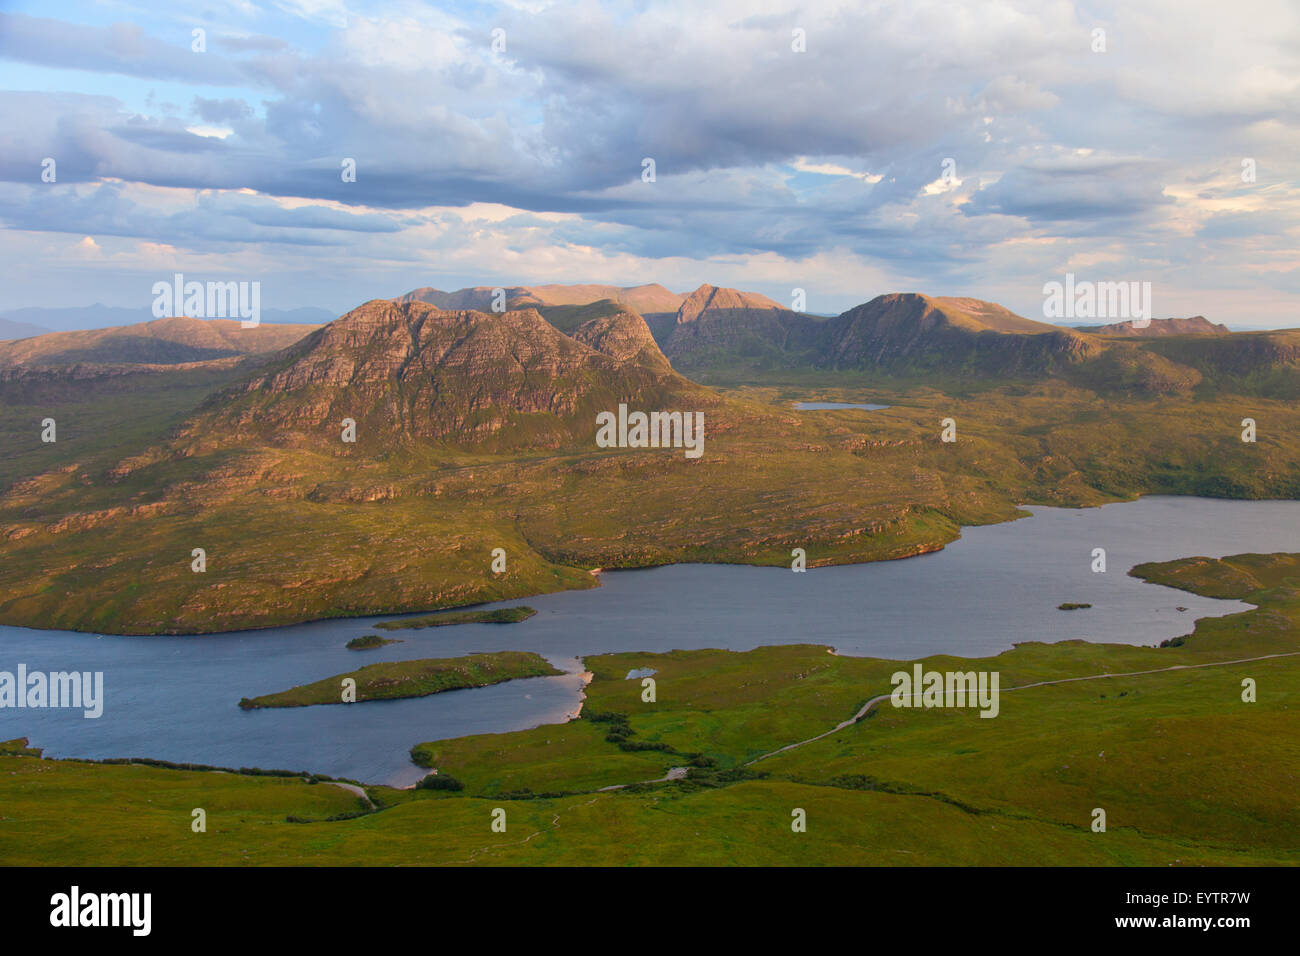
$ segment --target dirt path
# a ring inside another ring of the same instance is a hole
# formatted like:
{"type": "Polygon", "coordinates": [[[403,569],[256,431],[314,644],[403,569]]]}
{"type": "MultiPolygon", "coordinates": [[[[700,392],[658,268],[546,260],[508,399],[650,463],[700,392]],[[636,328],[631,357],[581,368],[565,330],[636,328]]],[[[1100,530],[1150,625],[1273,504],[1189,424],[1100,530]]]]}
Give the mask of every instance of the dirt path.
{"type": "MultiPolygon", "coordinates": [[[[1300,656],[1300,650],[1227,661],[1180,665],[1132,672],[1106,673],[1042,681],[1006,688],[1005,692],[1076,682],[1139,676],[1182,670],[1227,666],[1295,656],[1300,656]]],[[[577,804],[555,811],[550,827],[534,831],[522,840],[481,847],[459,862],[472,863],[478,855],[492,850],[525,845],[539,835],[560,829],[561,813],[591,805],[599,799],[599,794],[623,789],[634,784],[616,784],[597,789],[586,804],[577,804]]],[[[893,696],[888,693],[872,697],[850,718],[823,733],[785,746],[747,761],[741,766],[749,766],[768,758],[830,736],[854,725],[866,716],[875,705],[893,696]]],[[[673,767],[662,777],[639,783],[659,783],[685,778],[689,768],[673,767]]],[[[334,784],[355,793],[370,802],[369,797],[361,787],[334,781],[334,784]]]]}
{"type": "MultiPolygon", "coordinates": [[[[646,784],[666,782],[683,779],[689,774],[689,768],[685,767],[672,767],[664,776],[651,780],[641,781],[637,782],[641,784],[646,784]]],[[[596,792],[598,793],[623,789],[634,784],[617,784],[599,788],[596,792]]]]}
{"type": "MultiPolygon", "coordinates": [[[[1031,688],[1076,682],[1147,675],[1187,669],[1197,669],[1232,665],[1300,655],[1300,651],[1273,654],[1237,660],[1197,664],[1173,665],[1169,667],[1132,672],[1098,674],[1036,682],[1003,689],[1002,693],[1031,688]]],[[[748,761],[741,766],[748,766],[773,756],[830,736],[857,723],[877,704],[892,697],[891,693],[876,696],[867,701],[854,716],[823,733],[785,746],[748,761]]]]}
{"type": "Polygon", "coordinates": [[[338,781],[324,781],[354,794],[365,802],[370,810],[376,809],[375,805],[364,788],[356,785],[338,781]]]}

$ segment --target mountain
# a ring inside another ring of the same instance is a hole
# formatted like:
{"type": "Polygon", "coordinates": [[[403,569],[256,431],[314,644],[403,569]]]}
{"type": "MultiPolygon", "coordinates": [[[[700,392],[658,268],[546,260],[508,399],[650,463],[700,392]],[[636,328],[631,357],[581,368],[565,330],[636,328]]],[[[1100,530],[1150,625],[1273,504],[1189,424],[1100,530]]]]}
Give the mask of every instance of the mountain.
{"type": "Polygon", "coordinates": [[[817,365],[837,369],[878,369],[889,374],[941,372],[981,375],[1037,375],[1076,364],[1099,352],[1100,348],[1076,332],[1022,317],[998,305],[976,299],[932,297],[916,293],[884,294],[825,323],[824,337],[817,365]]]}
{"type": "Polygon", "coordinates": [[[553,448],[591,439],[596,414],[626,404],[649,409],[694,409],[718,403],[714,394],[675,373],[654,342],[643,320],[632,311],[618,310],[592,317],[567,336],[530,307],[497,314],[465,309],[445,310],[417,301],[372,300],[307,336],[247,380],[213,396],[181,433],[182,438],[210,443],[212,436],[226,434],[272,436],[277,444],[294,443],[333,448],[339,443],[339,425],[345,417],[357,422],[358,442],[429,442],[494,449],[529,447],[553,448]]]}
{"type": "MultiPolygon", "coordinates": [[[[576,327],[571,334],[574,339],[622,363],[628,362],[663,372],[671,372],[671,365],[657,344],[649,328],[641,316],[608,300],[593,305],[606,307],[603,313],[594,315],[576,327]]],[[[544,316],[551,322],[550,316],[544,316]]]]}
{"type": "Polygon", "coordinates": [[[1135,327],[1133,320],[1098,326],[1078,327],[1078,331],[1092,332],[1092,334],[1150,338],[1177,335],[1230,335],[1230,331],[1225,325],[1212,323],[1203,316],[1196,316],[1187,318],[1152,319],[1146,327],[1135,327]]]}
{"type": "Polygon", "coordinates": [[[664,351],[677,368],[704,374],[730,371],[825,370],[869,372],[889,376],[912,376],[939,373],[979,378],[1014,375],[1036,376],[1074,366],[1103,348],[1074,331],[1024,318],[999,305],[972,298],[933,297],[915,293],[884,294],[832,318],[797,313],[764,296],[706,285],[687,296],[668,329],[657,329],[664,351]]]}
{"type": "MultiPolygon", "coordinates": [[[[707,381],[834,372],[891,380],[942,379],[983,385],[1059,377],[1105,394],[1165,395],[1217,389],[1281,397],[1300,395],[1300,358],[1291,332],[1232,333],[1202,317],[1154,320],[1148,329],[1121,322],[1095,329],[1067,328],[1025,318],[997,304],[973,298],[890,292],[831,318],[795,312],[760,294],[706,284],[682,296],[660,286],[552,285],[509,287],[510,318],[497,332],[566,356],[577,345],[637,369],[639,375],[683,374],[707,381]],[[630,302],[676,306],[672,311],[640,313],[630,302]],[[535,326],[519,325],[521,313],[528,313],[535,326]]],[[[0,344],[0,378],[33,383],[38,369],[76,369],[75,377],[146,373],[190,363],[265,361],[313,330],[309,326],[266,324],[244,331],[235,320],[202,320],[179,317],[108,329],[48,334],[0,344]]],[[[469,340],[505,360],[511,349],[489,338],[493,289],[479,286],[450,293],[424,288],[387,302],[401,309],[418,304],[443,313],[475,313],[469,340]]],[[[523,439],[516,428],[481,409],[475,414],[438,407],[439,420],[426,433],[457,442],[472,440],[481,422],[488,435],[500,430],[507,444],[523,439]]],[[[513,410],[519,415],[538,414],[538,401],[521,400],[513,410]]],[[[539,439],[545,447],[566,440],[567,427],[539,439]]],[[[349,313],[343,330],[376,302],[349,313]]],[[[416,423],[402,425],[411,435],[424,434],[416,423]]],[[[492,369],[481,368],[484,383],[492,381],[492,369]]]]}
{"type": "Polygon", "coordinates": [[[21,321],[0,318],[0,341],[18,339],[44,334],[50,331],[48,328],[21,321]]]}
{"type": "Polygon", "coordinates": [[[689,370],[739,364],[757,367],[785,366],[814,360],[821,320],[791,311],[766,296],[704,284],[684,298],[670,325],[661,325],[658,330],[665,353],[676,366],[689,370]]]}
{"type": "MultiPolygon", "coordinates": [[[[3,314],[0,319],[38,327],[41,331],[34,333],[100,329],[133,325],[147,321],[153,317],[149,307],[131,308],[108,307],[97,303],[86,307],[56,308],[35,307],[12,310],[3,314]]],[[[338,315],[322,308],[300,307],[286,310],[265,308],[260,311],[263,325],[292,324],[320,325],[333,319],[338,315]]],[[[0,335],[0,338],[17,337],[0,335]]]]}
{"type": "Polygon", "coordinates": [[[104,329],[50,333],[10,342],[0,342],[0,367],[57,367],[83,364],[98,365],[173,365],[276,352],[312,332],[313,326],[262,324],[245,330],[238,320],[207,320],[185,317],[172,317],[131,325],[104,329]]]}
{"type": "Polygon", "coordinates": [[[775,311],[786,311],[777,303],[766,296],[703,284],[683,299],[675,317],[678,325],[701,320],[714,320],[739,312],[749,313],[753,315],[775,311]]]}
{"type": "MultiPolygon", "coordinates": [[[[529,307],[586,305],[602,300],[611,300],[640,314],[675,311],[684,297],[658,284],[624,287],[588,284],[571,285],[549,284],[537,286],[505,286],[505,305],[511,309],[529,307]]],[[[495,289],[486,285],[445,292],[429,287],[418,289],[398,298],[399,303],[415,301],[423,302],[448,310],[473,310],[491,313],[495,289]]]]}
{"type": "Polygon", "coordinates": [[[599,285],[546,285],[530,287],[530,291],[542,305],[580,305],[604,299],[609,299],[639,314],[673,311],[680,305],[683,297],[656,283],[631,287],[622,287],[599,285]]]}

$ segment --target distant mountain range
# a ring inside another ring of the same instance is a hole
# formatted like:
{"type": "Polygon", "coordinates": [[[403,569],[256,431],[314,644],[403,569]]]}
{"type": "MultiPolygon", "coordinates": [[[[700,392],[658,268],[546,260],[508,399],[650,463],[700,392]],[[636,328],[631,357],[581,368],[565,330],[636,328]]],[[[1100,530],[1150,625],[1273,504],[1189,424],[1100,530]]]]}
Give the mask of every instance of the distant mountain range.
{"type": "Polygon", "coordinates": [[[1132,320],[1098,326],[1076,326],[1077,330],[1097,333],[1103,335],[1119,335],[1133,337],[1159,337],[1171,335],[1227,335],[1232,333],[1225,325],[1212,323],[1203,316],[1196,316],[1188,318],[1176,318],[1152,319],[1148,325],[1139,327],[1132,320]]]}
{"type": "MultiPolygon", "coordinates": [[[[549,285],[504,287],[506,308],[514,309],[535,306],[585,305],[602,300],[609,300],[642,314],[676,311],[686,296],[672,292],[658,284],[624,287],[591,284],[565,285],[549,285]]],[[[397,300],[402,303],[417,301],[431,304],[441,309],[492,311],[495,287],[476,286],[447,293],[427,286],[408,293],[397,300]]]]}
{"type": "Polygon", "coordinates": [[[174,365],[274,352],[294,343],[317,327],[263,323],[244,330],[238,320],[207,320],[185,317],[173,317],[113,328],[50,333],[14,341],[0,342],[0,367],[52,367],[82,364],[103,365],[174,365]]]}
{"type": "MultiPolygon", "coordinates": [[[[12,310],[0,315],[0,340],[9,340],[55,332],[100,329],[133,325],[149,321],[154,317],[149,308],[120,308],[97,304],[85,307],[55,308],[35,307],[12,310]]],[[[324,309],[303,307],[292,309],[262,309],[261,314],[262,322],[269,324],[322,324],[336,318],[336,314],[324,309]]]]}
{"type": "Polygon", "coordinates": [[[0,341],[23,338],[44,334],[50,331],[48,328],[20,321],[15,321],[0,317],[0,341]]]}
{"type": "MultiPolygon", "coordinates": [[[[471,288],[448,292],[423,287],[393,300],[376,300],[319,327],[264,321],[260,329],[242,330],[235,321],[172,318],[103,329],[51,334],[0,344],[0,369],[67,366],[105,369],[173,365],[270,354],[294,345],[293,369],[248,387],[273,392],[313,384],[317,407],[323,387],[335,387],[369,411],[352,408],[352,417],[376,412],[383,380],[397,385],[383,400],[391,410],[432,407],[428,430],[413,421],[410,432],[471,439],[474,434],[511,434],[518,417],[547,412],[575,413],[587,390],[607,403],[620,390],[601,378],[617,349],[621,375],[673,375],[682,382],[769,381],[826,373],[872,379],[990,385],[1055,377],[1104,393],[1177,394],[1218,387],[1277,396],[1300,395],[1300,332],[1234,333],[1201,317],[1156,319],[1141,329],[1128,322],[1069,328],[1025,318],[997,304],[972,298],[891,292],[831,318],[795,312],[760,294],[706,284],[685,295],[649,283],[640,286],[552,285],[471,288]],[[434,385],[419,385],[413,375],[439,368],[434,385]]],[[[85,320],[92,310],[39,310],[60,321],[85,320]]],[[[304,417],[277,399],[281,425],[304,417]]],[[[291,310],[293,319],[322,315],[318,310],[291,310]]],[[[135,311],[99,309],[99,318],[135,311]]]]}
{"type": "MultiPolygon", "coordinates": [[[[1201,384],[1206,373],[1215,374],[1218,354],[1212,346],[1184,350],[1180,357],[1120,345],[1113,340],[1228,336],[1230,331],[1201,317],[1158,319],[1141,329],[1128,322],[1092,327],[1064,327],[1026,318],[994,303],[967,297],[933,297],[918,293],[888,293],[831,318],[796,312],[764,295],[706,284],[684,295],[655,284],[630,287],[599,285],[512,286],[504,289],[501,304],[510,309],[532,308],[567,332],[575,310],[618,307],[639,314],[672,366],[690,376],[767,375],[803,370],[864,373],[906,378],[937,376],[982,380],[1067,375],[1085,384],[1143,392],[1184,392],[1201,384]]],[[[496,290],[483,286],[447,292],[425,287],[394,301],[428,303],[443,309],[492,310],[496,290]]],[[[1288,363],[1289,339],[1268,361],[1288,363]]]]}

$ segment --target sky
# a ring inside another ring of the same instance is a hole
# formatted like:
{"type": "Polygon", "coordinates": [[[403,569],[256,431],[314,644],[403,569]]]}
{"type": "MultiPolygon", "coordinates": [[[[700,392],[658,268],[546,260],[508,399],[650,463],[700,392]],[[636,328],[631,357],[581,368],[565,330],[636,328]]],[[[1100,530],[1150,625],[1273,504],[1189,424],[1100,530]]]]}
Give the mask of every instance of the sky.
{"type": "Polygon", "coordinates": [[[1154,316],[1203,315],[1236,328],[1300,327],[1300,4],[1292,0],[1129,0],[1122,2],[907,0],[900,2],[549,2],[545,0],[438,4],[341,0],[171,0],[161,3],[0,0],[0,310],[105,304],[150,311],[153,283],[168,279],[260,281],[263,308],[321,307],[336,312],[416,288],[582,282],[628,285],[657,282],[681,293],[707,282],[761,292],[785,304],[802,288],[808,312],[837,313],[888,291],[977,296],[1042,319],[1045,283],[1064,279],[1151,282],[1154,316]]]}

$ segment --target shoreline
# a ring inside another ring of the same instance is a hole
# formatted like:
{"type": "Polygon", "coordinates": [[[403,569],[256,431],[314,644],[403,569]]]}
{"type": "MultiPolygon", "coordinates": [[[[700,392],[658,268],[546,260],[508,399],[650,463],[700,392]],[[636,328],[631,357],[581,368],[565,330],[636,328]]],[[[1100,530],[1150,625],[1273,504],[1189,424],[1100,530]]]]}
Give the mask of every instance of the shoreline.
{"type": "MultiPolygon", "coordinates": [[[[97,629],[53,628],[0,621],[0,627],[115,638],[190,637],[197,638],[254,634],[262,632],[334,621],[363,621],[368,619],[464,611],[554,594],[588,590],[588,588],[558,588],[553,590],[532,592],[518,596],[429,609],[388,610],[349,615],[326,616],[227,630],[110,632],[97,629]]],[[[1012,523],[1033,516],[1032,507],[1081,512],[1121,504],[1128,504],[1151,498],[1239,502],[1296,502],[1299,498],[1240,498],[1204,495],[1159,494],[1145,494],[1089,505],[1073,506],[1045,503],[1016,503],[1017,513],[1003,520],[991,521],[985,524],[960,525],[954,538],[939,543],[919,545],[904,554],[860,560],[830,561],[809,564],[809,570],[832,567],[848,567],[906,560],[940,552],[961,539],[966,528],[982,528],[1012,523]]],[[[594,587],[600,587],[603,575],[679,566],[716,566],[759,568],[787,568],[787,563],[767,564],[739,561],[685,561],[588,569],[594,587]]]]}

